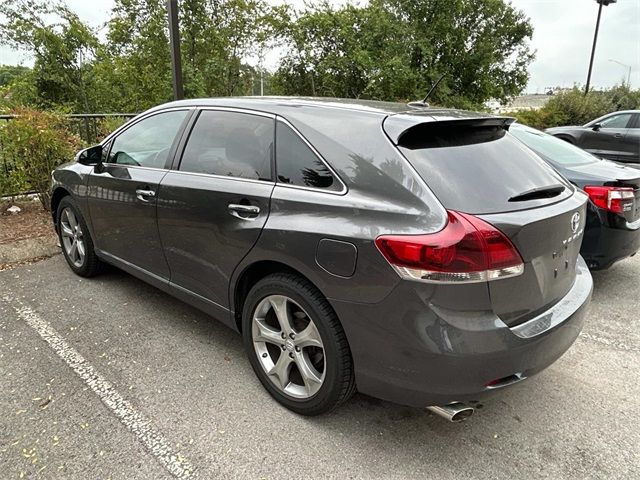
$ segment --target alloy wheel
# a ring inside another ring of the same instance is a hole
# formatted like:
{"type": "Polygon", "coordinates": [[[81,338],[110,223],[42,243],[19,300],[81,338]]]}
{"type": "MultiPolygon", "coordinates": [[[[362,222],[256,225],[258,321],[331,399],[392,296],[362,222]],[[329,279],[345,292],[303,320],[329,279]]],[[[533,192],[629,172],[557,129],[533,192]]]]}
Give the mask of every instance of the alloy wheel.
{"type": "Polygon", "coordinates": [[[60,218],[60,229],[62,242],[67,256],[73,265],[79,268],[83,265],[86,253],[84,238],[82,229],[75,214],[71,208],[67,207],[62,212],[60,218]]]}
{"type": "Polygon", "coordinates": [[[252,322],[252,338],[255,351],[262,367],[273,384],[282,392],[296,399],[308,399],[317,393],[325,380],[325,351],[321,337],[313,321],[300,305],[290,298],[282,295],[271,295],[261,300],[254,311],[252,322]]]}

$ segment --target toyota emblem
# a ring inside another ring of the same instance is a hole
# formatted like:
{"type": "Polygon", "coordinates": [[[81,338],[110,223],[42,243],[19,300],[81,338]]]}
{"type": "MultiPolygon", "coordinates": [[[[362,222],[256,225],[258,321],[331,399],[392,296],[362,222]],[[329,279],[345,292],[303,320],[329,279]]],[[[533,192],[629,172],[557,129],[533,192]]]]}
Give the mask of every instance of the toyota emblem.
{"type": "Polygon", "coordinates": [[[577,232],[580,225],[580,213],[576,212],[577,213],[574,213],[571,219],[571,228],[573,233],[577,232]]]}

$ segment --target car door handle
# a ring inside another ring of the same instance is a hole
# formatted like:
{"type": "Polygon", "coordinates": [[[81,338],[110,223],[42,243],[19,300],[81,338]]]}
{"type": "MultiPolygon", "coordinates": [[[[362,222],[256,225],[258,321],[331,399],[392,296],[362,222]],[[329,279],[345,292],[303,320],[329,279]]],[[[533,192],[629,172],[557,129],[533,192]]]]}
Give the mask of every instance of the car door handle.
{"type": "Polygon", "coordinates": [[[616,133],[614,136],[614,138],[622,138],[623,135],[620,133],[616,133]]]}
{"type": "Polygon", "coordinates": [[[137,199],[143,202],[149,202],[151,198],[155,197],[155,191],[146,189],[137,189],[136,192],[137,199]]]}
{"type": "Polygon", "coordinates": [[[256,217],[260,213],[260,209],[258,206],[237,204],[228,204],[228,210],[230,214],[238,218],[247,219],[252,219],[256,217]]]}

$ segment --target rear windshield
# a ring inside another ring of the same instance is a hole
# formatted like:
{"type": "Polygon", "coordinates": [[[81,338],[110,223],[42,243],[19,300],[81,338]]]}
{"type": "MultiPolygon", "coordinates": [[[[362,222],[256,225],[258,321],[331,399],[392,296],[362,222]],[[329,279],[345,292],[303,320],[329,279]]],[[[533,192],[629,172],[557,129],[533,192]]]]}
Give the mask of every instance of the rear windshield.
{"type": "Polygon", "coordinates": [[[443,122],[424,124],[411,128],[400,137],[399,148],[446,208],[475,214],[503,212],[521,210],[554,203],[570,196],[574,190],[555,171],[534,153],[509,134],[500,126],[457,125],[443,122]]]}
{"type": "Polygon", "coordinates": [[[562,140],[537,130],[520,125],[511,127],[510,131],[514,136],[545,159],[553,164],[565,166],[575,166],[596,163],[601,160],[581,149],[562,140]]]}

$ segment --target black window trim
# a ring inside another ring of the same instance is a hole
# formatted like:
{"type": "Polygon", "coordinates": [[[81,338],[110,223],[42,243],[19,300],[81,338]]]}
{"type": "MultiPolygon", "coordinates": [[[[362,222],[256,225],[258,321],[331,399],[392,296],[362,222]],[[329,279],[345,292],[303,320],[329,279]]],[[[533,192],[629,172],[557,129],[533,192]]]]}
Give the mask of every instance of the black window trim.
{"type": "Polygon", "coordinates": [[[110,167],[114,166],[139,169],[159,171],[169,171],[174,161],[175,156],[182,137],[186,128],[190,123],[196,107],[174,107],[160,110],[155,110],[146,114],[141,114],[117,129],[103,140],[99,145],[104,146],[108,145],[108,150],[105,155],[108,159],[115,140],[122,134],[142,121],[162,113],[169,113],[175,111],[186,111],[187,115],[180,126],[171,145],[164,168],[152,167],[148,167],[137,165],[128,165],[109,162],[104,162],[102,164],[110,167]]]}
{"type": "Polygon", "coordinates": [[[303,190],[318,192],[342,196],[348,192],[348,188],[337,173],[322,156],[314,146],[300,133],[298,129],[294,126],[285,118],[278,115],[276,117],[276,127],[275,132],[277,137],[277,123],[281,122],[290,128],[309,148],[314,154],[327,168],[342,187],[340,190],[330,190],[326,188],[302,186],[289,184],[278,181],[277,170],[277,139],[274,143],[275,147],[275,154],[276,186],[280,187],[303,190]]]}
{"type": "Polygon", "coordinates": [[[255,110],[231,107],[205,106],[195,107],[195,112],[191,118],[182,134],[177,148],[175,157],[169,170],[173,173],[195,176],[201,176],[236,181],[240,181],[273,185],[275,184],[275,127],[276,115],[266,112],[255,110]],[[203,111],[219,111],[254,115],[272,119],[274,122],[273,137],[273,146],[271,158],[271,179],[269,180],[238,177],[227,175],[222,175],[184,171],[179,169],[190,136],[196,124],[198,119],[203,111]]]}

